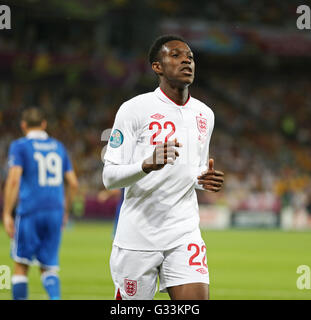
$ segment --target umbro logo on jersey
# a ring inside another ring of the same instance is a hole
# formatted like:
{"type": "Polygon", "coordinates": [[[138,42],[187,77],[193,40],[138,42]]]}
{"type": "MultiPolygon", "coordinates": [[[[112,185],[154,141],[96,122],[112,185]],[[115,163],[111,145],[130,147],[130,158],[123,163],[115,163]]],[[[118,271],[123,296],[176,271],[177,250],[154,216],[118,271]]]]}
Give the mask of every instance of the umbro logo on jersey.
{"type": "Polygon", "coordinates": [[[155,114],[150,117],[153,118],[157,120],[164,118],[164,116],[158,113],[155,114]]]}

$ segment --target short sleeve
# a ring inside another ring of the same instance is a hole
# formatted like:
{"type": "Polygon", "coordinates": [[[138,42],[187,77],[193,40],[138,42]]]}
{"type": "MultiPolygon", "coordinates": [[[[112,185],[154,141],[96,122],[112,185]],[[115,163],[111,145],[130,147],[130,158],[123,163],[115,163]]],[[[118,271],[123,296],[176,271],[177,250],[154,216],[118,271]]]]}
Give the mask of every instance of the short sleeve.
{"type": "Polygon", "coordinates": [[[17,142],[17,141],[12,142],[9,149],[8,162],[8,167],[10,168],[14,166],[19,166],[24,167],[24,158],[22,148],[22,144],[17,142]]]}
{"type": "Polygon", "coordinates": [[[138,132],[138,123],[139,119],[132,105],[128,103],[124,103],[120,108],[117,113],[115,120],[107,146],[107,149],[103,160],[107,160],[115,164],[132,164],[132,159],[137,142],[138,132]]]}

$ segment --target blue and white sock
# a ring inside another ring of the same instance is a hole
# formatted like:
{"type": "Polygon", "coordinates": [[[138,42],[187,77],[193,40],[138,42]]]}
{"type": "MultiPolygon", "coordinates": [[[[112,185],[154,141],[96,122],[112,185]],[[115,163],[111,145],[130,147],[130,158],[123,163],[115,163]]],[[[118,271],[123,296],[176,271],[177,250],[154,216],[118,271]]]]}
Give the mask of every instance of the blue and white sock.
{"type": "Polygon", "coordinates": [[[46,271],[42,273],[41,277],[42,283],[48,295],[51,300],[60,300],[60,281],[57,273],[53,271],[46,271]]]}
{"type": "Polygon", "coordinates": [[[14,300],[26,300],[28,296],[28,280],[27,276],[21,275],[13,275],[12,278],[12,296],[14,300]]]}

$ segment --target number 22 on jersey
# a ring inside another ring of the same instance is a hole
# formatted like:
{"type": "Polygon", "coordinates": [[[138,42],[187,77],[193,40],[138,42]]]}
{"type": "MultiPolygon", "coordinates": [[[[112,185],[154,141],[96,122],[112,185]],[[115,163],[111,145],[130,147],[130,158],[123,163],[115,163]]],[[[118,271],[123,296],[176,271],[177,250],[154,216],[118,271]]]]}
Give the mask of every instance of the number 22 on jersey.
{"type": "Polygon", "coordinates": [[[44,156],[41,152],[34,152],[34,158],[38,164],[38,182],[40,186],[57,186],[61,184],[63,180],[62,177],[62,160],[60,156],[55,152],[51,152],[44,156]]]}
{"type": "MultiPolygon", "coordinates": [[[[149,130],[154,130],[154,126],[155,128],[156,126],[157,130],[150,138],[150,144],[152,145],[156,145],[164,143],[161,141],[155,141],[156,138],[160,135],[162,131],[162,127],[161,123],[157,122],[158,121],[154,121],[149,124],[149,130]]],[[[165,130],[166,129],[171,129],[169,133],[165,136],[165,141],[163,142],[167,142],[171,136],[175,133],[176,129],[174,123],[170,121],[166,121],[163,126],[165,130]]]]}

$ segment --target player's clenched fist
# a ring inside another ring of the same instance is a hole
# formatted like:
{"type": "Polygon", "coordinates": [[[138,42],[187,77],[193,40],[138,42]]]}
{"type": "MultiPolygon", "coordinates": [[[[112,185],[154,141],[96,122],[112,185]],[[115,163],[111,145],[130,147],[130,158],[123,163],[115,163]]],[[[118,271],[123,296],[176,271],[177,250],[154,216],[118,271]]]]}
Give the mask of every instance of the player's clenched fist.
{"type": "Polygon", "coordinates": [[[14,221],[13,217],[9,214],[3,213],[3,220],[4,228],[10,238],[13,238],[14,234],[14,221]]]}
{"type": "Polygon", "coordinates": [[[157,145],[154,150],[153,154],[148,158],[143,161],[142,167],[143,171],[147,173],[158,170],[162,169],[166,164],[173,164],[176,159],[179,155],[179,154],[175,147],[182,147],[182,144],[178,142],[176,138],[172,141],[169,141],[162,144],[157,145]]]}
{"type": "Polygon", "coordinates": [[[202,185],[204,189],[209,191],[216,192],[220,191],[222,187],[224,180],[224,173],[220,171],[214,170],[214,160],[210,158],[209,163],[209,167],[207,171],[204,172],[203,171],[201,175],[197,177],[198,179],[198,184],[202,185]]]}

